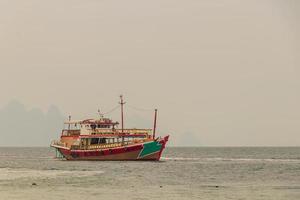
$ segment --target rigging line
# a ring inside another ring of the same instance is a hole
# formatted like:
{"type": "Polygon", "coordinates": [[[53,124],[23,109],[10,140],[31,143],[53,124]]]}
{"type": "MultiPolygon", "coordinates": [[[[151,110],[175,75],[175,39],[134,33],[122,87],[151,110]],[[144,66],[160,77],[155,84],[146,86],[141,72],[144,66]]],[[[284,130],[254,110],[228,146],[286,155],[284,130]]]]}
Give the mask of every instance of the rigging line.
{"type": "Polygon", "coordinates": [[[101,113],[101,114],[105,115],[113,112],[121,106],[119,105],[115,107],[108,111],[109,112],[101,113]]]}
{"type": "Polygon", "coordinates": [[[134,107],[136,106],[126,105],[129,107],[135,110],[147,112],[153,111],[155,109],[149,109],[134,107]]]}

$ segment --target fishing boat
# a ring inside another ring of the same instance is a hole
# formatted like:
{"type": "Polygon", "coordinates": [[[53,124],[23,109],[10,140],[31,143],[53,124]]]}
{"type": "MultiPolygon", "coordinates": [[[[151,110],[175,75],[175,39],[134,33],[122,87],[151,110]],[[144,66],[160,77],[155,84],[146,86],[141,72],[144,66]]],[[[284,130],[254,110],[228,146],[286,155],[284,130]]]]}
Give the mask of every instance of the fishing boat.
{"type": "Polygon", "coordinates": [[[70,115],[69,120],[65,122],[65,126],[61,133],[60,140],[52,141],[50,146],[56,149],[56,158],[62,158],[68,160],[97,160],[101,161],[116,160],[142,160],[159,161],[169,139],[169,135],[162,137],[156,137],[157,109],[154,110],[154,124],[153,129],[124,129],[124,115],[123,108],[125,103],[121,94],[119,103],[121,110],[121,128],[118,128],[120,122],[116,122],[106,117],[98,111],[100,115],[98,119],[72,120],[70,115]]]}

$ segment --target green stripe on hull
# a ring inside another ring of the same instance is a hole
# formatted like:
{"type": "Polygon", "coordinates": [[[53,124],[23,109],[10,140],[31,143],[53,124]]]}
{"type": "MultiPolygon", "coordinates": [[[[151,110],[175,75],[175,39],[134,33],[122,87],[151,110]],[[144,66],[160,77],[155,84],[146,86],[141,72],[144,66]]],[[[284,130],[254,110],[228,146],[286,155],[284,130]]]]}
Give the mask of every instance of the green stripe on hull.
{"type": "Polygon", "coordinates": [[[142,158],[146,156],[160,151],[162,147],[162,144],[158,143],[160,142],[154,141],[153,142],[145,143],[143,146],[143,148],[140,153],[138,157],[138,158],[142,158]]]}

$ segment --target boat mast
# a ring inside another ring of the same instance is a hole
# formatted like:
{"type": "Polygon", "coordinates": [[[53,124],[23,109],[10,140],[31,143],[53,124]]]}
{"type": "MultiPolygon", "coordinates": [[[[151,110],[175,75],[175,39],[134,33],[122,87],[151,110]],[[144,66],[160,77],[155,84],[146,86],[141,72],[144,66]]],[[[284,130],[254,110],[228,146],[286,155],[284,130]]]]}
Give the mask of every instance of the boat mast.
{"type": "Polygon", "coordinates": [[[156,130],[157,116],[157,109],[155,109],[154,123],[153,134],[153,139],[155,139],[156,130]]]}
{"type": "Polygon", "coordinates": [[[125,103],[123,100],[123,95],[120,95],[120,102],[119,102],[121,105],[121,120],[122,134],[122,144],[124,144],[124,134],[123,136],[124,132],[124,116],[123,107],[125,103]]]}
{"type": "Polygon", "coordinates": [[[69,115],[69,121],[68,130],[70,130],[71,126],[70,122],[71,120],[71,115],[69,115]]]}
{"type": "Polygon", "coordinates": [[[122,101],[118,102],[121,104],[121,120],[122,134],[124,131],[124,116],[123,107],[126,102],[123,101],[123,95],[120,95],[120,100],[122,101]]]}

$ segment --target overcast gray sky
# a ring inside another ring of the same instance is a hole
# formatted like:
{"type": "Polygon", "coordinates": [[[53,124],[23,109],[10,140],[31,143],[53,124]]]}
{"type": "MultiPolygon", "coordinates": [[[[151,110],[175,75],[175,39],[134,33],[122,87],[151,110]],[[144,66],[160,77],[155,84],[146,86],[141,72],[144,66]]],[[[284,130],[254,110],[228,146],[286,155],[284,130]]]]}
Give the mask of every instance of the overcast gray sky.
{"type": "MultiPolygon", "coordinates": [[[[159,129],[161,135],[171,133],[171,145],[202,145],[241,146],[300,145],[300,13],[300,3],[296,0],[181,0],[129,0],[125,1],[117,0],[0,0],[0,89],[1,93],[0,107],[4,107],[12,100],[16,100],[25,105],[27,109],[36,108],[41,109],[46,113],[50,105],[56,105],[64,115],[72,114],[73,118],[95,117],[98,108],[106,111],[115,106],[121,93],[125,95],[126,101],[135,107],[159,108],[159,129]]],[[[141,113],[126,108],[126,117],[131,119],[128,125],[142,124],[151,124],[152,113],[148,112],[141,113]]],[[[118,120],[118,112],[111,115],[118,120]]]]}

